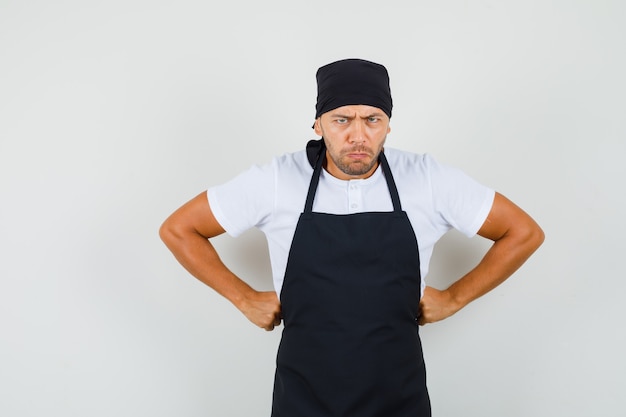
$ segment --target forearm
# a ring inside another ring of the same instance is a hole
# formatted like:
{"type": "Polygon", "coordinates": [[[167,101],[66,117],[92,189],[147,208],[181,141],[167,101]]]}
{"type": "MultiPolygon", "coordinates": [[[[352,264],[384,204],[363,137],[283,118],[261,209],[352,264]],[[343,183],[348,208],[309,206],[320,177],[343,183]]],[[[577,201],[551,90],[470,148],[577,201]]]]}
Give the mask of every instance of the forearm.
{"type": "Polygon", "coordinates": [[[190,231],[182,233],[162,226],[160,233],[161,238],[180,264],[192,275],[227,299],[241,310],[246,299],[251,297],[254,290],[225,266],[214,247],[208,239],[198,233],[190,231]]]}
{"type": "Polygon", "coordinates": [[[182,266],[196,278],[210,287],[227,299],[245,315],[254,324],[267,330],[271,330],[281,322],[280,303],[274,291],[256,291],[227,268],[220,259],[209,239],[224,233],[224,230],[214,217],[207,200],[206,193],[203,192],[175,211],[162,225],[159,232],[161,238],[182,266]]]}
{"type": "Polygon", "coordinates": [[[452,301],[454,307],[457,311],[476,299],[490,291],[502,283],[524,264],[527,260],[543,242],[543,233],[537,226],[524,234],[505,236],[494,242],[479,264],[473,269],[453,284],[446,290],[452,301]]]}
{"type": "Polygon", "coordinates": [[[478,234],[493,241],[494,243],[477,266],[446,289],[442,291],[433,288],[427,287],[420,302],[420,324],[430,323],[442,320],[454,314],[471,302],[495,288],[515,272],[532,254],[541,244],[545,238],[541,229],[533,219],[503,196],[497,193],[492,209],[478,234]]]}

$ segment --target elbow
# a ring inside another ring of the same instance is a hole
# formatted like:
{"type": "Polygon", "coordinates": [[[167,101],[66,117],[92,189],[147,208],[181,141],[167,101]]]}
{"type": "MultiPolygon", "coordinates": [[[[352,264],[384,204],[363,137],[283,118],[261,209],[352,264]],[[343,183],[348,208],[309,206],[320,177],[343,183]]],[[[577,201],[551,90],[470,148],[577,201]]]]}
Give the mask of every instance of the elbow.
{"type": "Polygon", "coordinates": [[[161,241],[165,243],[167,238],[168,231],[166,226],[166,222],[165,222],[163,223],[162,223],[158,231],[159,237],[161,240],[161,241]]]}
{"type": "Polygon", "coordinates": [[[530,249],[531,253],[535,251],[542,245],[545,240],[545,233],[539,225],[533,221],[526,229],[526,234],[525,241],[530,249]]]}
{"type": "Polygon", "coordinates": [[[177,235],[176,230],[172,223],[169,218],[163,222],[159,229],[158,233],[161,240],[169,249],[175,240],[177,235]]]}
{"type": "Polygon", "coordinates": [[[538,226],[537,239],[537,248],[542,245],[545,240],[545,234],[543,230],[538,226]]]}

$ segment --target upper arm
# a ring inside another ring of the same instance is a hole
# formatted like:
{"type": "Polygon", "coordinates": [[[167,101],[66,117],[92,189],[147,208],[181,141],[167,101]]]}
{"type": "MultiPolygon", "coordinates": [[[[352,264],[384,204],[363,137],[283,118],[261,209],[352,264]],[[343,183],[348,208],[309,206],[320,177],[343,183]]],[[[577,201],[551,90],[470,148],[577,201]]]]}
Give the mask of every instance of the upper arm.
{"type": "Polygon", "coordinates": [[[505,236],[515,234],[522,238],[533,238],[543,242],[543,232],[536,222],[530,216],[514,203],[501,194],[496,192],[492,207],[485,221],[477,233],[481,236],[495,241],[505,236]]]}
{"type": "Polygon", "coordinates": [[[160,234],[163,240],[166,240],[168,235],[174,235],[179,236],[188,233],[196,233],[206,238],[210,238],[221,234],[225,232],[224,228],[217,221],[211,209],[208,201],[206,192],[202,192],[179,208],[167,218],[161,227],[160,234]]]}

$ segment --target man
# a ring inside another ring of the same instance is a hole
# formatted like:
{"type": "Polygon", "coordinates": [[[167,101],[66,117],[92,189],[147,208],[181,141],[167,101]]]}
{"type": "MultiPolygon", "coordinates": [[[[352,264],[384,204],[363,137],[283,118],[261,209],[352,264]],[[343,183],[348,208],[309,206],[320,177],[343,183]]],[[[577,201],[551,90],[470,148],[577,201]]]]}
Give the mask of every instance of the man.
{"type": "Polygon", "coordinates": [[[270,331],[284,320],[284,328],[277,358],[272,417],[353,416],[421,417],[431,415],[418,326],[443,320],[503,282],[539,247],[544,238],[542,230],[526,213],[502,195],[478,183],[456,169],[440,165],[427,155],[417,155],[384,147],[392,111],[392,102],[387,71],[381,64],[351,58],[326,65],[317,71],[318,93],[314,131],[323,139],[309,142],[306,150],[278,157],[264,167],[253,167],[226,184],[208,189],[181,207],[163,223],[160,233],[163,240],[187,271],[228,299],[255,325],[270,331]],[[252,227],[259,227],[267,236],[276,292],[257,292],[235,275],[221,262],[209,239],[226,231],[235,236],[252,227]],[[479,264],[447,289],[441,291],[425,286],[424,280],[435,241],[453,227],[470,236],[476,233],[495,242],[479,264]]]}

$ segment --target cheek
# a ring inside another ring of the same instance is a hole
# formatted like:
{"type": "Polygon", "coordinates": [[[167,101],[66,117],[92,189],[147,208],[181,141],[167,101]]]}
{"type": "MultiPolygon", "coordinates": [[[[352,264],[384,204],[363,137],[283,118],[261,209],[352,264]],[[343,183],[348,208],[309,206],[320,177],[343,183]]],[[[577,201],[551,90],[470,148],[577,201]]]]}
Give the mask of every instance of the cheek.
{"type": "Polygon", "coordinates": [[[377,142],[382,140],[386,137],[390,130],[386,127],[377,127],[369,130],[369,135],[371,139],[377,142]]]}

